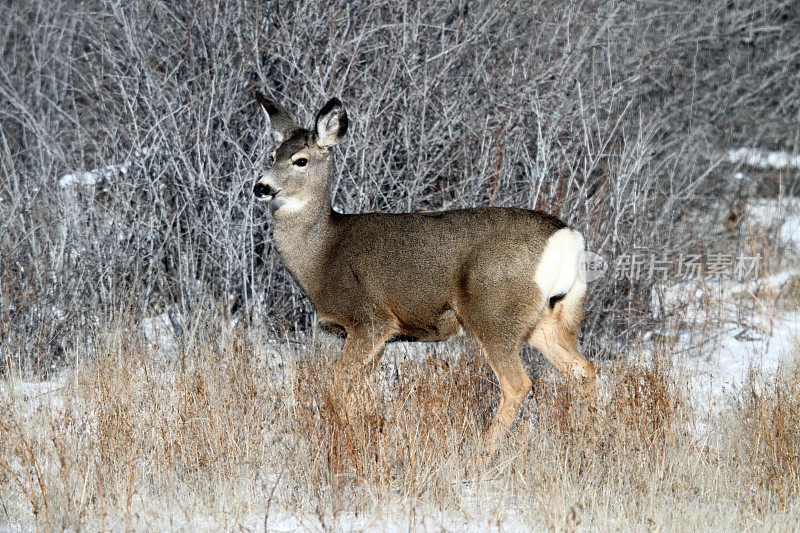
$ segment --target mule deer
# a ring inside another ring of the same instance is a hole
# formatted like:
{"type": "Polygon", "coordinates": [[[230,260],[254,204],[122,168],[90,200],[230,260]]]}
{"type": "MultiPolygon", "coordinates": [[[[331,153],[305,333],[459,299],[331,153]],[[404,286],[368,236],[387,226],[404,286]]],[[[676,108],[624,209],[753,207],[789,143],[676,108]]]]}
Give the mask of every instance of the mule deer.
{"type": "Polygon", "coordinates": [[[577,379],[592,402],[596,378],[595,368],[579,353],[576,343],[586,286],[579,272],[579,260],[585,246],[582,235],[557,218],[543,212],[512,208],[487,207],[428,213],[381,214],[340,214],[332,209],[330,191],[331,148],[347,131],[349,121],[340,100],[333,98],[318,112],[313,130],[300,129],[284,108],[258,92],[254,93],[282,142],[272,155],[272,166],[253,188],[255,196],[271,203],[274,241],[288,270],[314,304],[320,321],[344,330],[346,337],[340,363],[346,365],[369,365],[380,357],[387,342],[398,337],[429,341],[442,340],[465,332],[476,336],[502,389],[500,405],[486,438],[491,455],[501,435],[511,426],[520,405],[533,385],[518,356],[523,340],[539,350],[561,371],[577,379]]]}

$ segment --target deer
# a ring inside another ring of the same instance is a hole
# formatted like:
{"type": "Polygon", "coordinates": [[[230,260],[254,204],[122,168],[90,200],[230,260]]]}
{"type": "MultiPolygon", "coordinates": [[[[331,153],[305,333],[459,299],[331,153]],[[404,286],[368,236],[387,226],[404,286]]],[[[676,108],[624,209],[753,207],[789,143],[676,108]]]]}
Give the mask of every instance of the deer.
{"type": "Polygon", "coordinates": [[[587,285],[579,267],[585,244],[582,234],[555,216],[541,211],[507,207],[480,207],[431,212],[343,214],[332,209],[331,184],[332,148],[347,134],[349,120],[341,101],[333,97],[318,111],[312,130],[299,127],[286,109],[255,90],[255,95],[278,139],[279,146],[270,156],[271,165],[252,187],[256,198],[269,203],[274,244],[291,276],[314,305],[318,322],[345,333],[344,347],[335,364],[351,369],[368,369],[381,357],[387,344],[393,340],[440,341],[467,333],[477,339],[500,386],[500,404],[484,437],[487,454],[492,457],[502,437],[507,433],[532,385],[519,354],[523,341],[540,351],[547,360],[579,386],[587,405],[595,405],[597,372],[576,346],[587,285]]]}

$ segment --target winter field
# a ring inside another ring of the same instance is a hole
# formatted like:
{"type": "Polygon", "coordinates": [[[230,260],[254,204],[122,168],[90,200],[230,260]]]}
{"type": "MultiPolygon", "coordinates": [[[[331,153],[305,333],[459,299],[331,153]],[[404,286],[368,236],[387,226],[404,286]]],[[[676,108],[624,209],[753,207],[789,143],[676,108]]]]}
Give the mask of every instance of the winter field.
{"type": "Polygon", "coordinates": [[[0,531],[354,531],[797,530],[800,522],[800,6],[796,1],[574,2],[289,2],[33,1],[0,5],[0,461],[0,531]],[[572,385],[527,346],[521,357],[535,385],[502,447],[490,463],[483,462],[484,436],[498,405],[499,387],[476,340],[467,337],[442,343],[392,343],[374,370],[351,383],[356,395],[345,398],[337,358],[344,341],[319,329],[313,309],[274,249],[268,209],[253,200],[252,186],[265,169],[276,142],[251,95],[256,88],[287,107],[307,126],[328,97],[340,97],[351,120],[347,138],[333,149],[332,203],[341,213],[431,211],[471,206],[513,206],[550,211],[581,231],[602,268],[589,285],[580,339],[583,352],[601,372],[597,412],[583,410],[572,385]]]}
{"type": "Polygon", "coordinates": [[[574,407],[567,382],[529,357],[536,385],[503,449],[488,467],[478,462],[498,391],[476,345],[468,341],[437,346],[403,344],[390,347],[377,373],[359,382],[358,416],[346,419],[337,407],[336,343],[324,338],[287,342],[211,313],[195,314],[181,340],[165,315],[137,323],[123,319],[99,332],[68,367],[46,380],[31,380],[12,370],[2,382],[3,478],[2,492],[4,529],[223,530],[497,530],[508,531],[593,529],[795,529],[800,515],[797,494],[800,478],[800,352],[798,348],[800,280],[796,275],[775,286],[767,282],[747,296],[766,311],[746,324],[731,317],[688,327],[683,324],[679,335],[654,334],[617,359],[601,361],[601,401],[597,414],[589,418],[574,407]],[[692,333],[710,337],[699,346],[680,345],[692,333]]]}

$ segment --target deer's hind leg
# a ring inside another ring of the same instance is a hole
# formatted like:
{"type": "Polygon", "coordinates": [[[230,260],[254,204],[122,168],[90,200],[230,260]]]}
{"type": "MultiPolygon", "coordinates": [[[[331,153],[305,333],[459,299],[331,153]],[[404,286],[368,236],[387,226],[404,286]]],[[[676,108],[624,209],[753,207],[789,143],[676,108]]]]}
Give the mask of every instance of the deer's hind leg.
{"type": "Polygon", "coordinates": [[[466,329],[477,338],[486,355],[490,366],[498,381],[501,393],[499,406],[485,438],[485,460],[491,458],[513,423],[522,403],[532,387],[532,382],[523,365],[519,353],[527,329],[528,317],[532,314],[525,305],[509,303],[506,295],[499,293],[490,297],[473,300],[474,304],[464,306],[462,320],[466,329]]]}
{"type": "Polygon", "coordinates": [[[576,282],[564,298],[556,302],[553,306],[547,305],[542,311],[539,319],[526,338],[527,343],[538,350],[561,372],[574,379],[582,386],[584,395],[590,406],[594,406],[596,399],[596,390],[597,374],[594,367],[580,352],[577,347],[577,337],[581,318],[585,286],[580,282],[576,282]]]}
{"type": "Polygon", "coordinates": [[[487,456],[491,458],[513,423],[522,403],[532,387],[532,382],[522,364],[519,354],[521,340],[514,342],[509,341],[499,342],[495,339],[484,339],[480,341],[488,359],[489,364],[498,381],[501,392],[500,404],[485,438],[487,456]]]}

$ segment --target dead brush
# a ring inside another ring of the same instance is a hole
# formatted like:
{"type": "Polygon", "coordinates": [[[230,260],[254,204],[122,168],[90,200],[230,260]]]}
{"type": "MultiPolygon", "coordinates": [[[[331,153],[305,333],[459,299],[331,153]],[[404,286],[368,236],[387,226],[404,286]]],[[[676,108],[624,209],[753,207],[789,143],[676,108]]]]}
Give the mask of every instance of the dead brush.
{"type": "Polygon", "coordinates": [[[189,490],[209,508],[225,485],[255,476],[253,465],[263,464],[269,444],[267,428],[275,418],[273,392],[268,392],[259,361],[252,356],[254,348],[239,330],[225,336],[212,330],[217,342],[209,343],[204,332],[196,332],[185,348],[192,357],[183,365],[158,361],[140,332],[126,324],[116,324],[114,334],[97,337],[92,349],[83,358],[81,371],[70,381],[64,407],[41,412],[45,427],[32,426],[35,420],[19,415],[17,420],[0,412],[0,433],[10,436],[7,444],[0,446],[0,476],[9,475],[28,501],[35,520],[44,526],[79,528],[88,520],[99,525],[107,519],[130,521],[135,495],[149,489],[158,494],[174,494],[189,490]]]}
{"type": "Polygon", "coordinates": [[[298,436],[307,456],[320,457],[320,463],[308,470],[315,482],[338,491],[348,485],[369,484],[384,484],[407,495],[418,495],[436,485],[438,475],[453,476],[450,468],[442,469],[443,465],[451,463],[467,469],[468,458],[479,456],[485,431],[490,421],[491,408],[487,408],[486,398],[492,394],[492,373],[481,359],[465,354],[449,360],[427,358],[400,364],[393,375],[362,373],[351,378],[327,358],[316,355],[299,361],[294,394],[296,399],[294,414],[298,429],[298,436]],[[351,379],[348,393],[343,385],[345,379],[351,379]]]}
{"type": "Polygon", "coordinates": [[[756,508],[762,509],[775,506],[785,511],[789,505],[800,493],[800,368],[796,368],[793,372],[761,378],[752,372],[745,385],[735,394],[731,416],[733,429],[731,441],[734,445],[736,461],[743,466],[749,479],[761,489],[752,493],[755,500],[751,502],[756,508]]]}
{"type": "Polygon", "coordinates": [[[679,434],[683,434],[681,411],[685,404],[685,392],[676,378],[669,363],[658,357],[644,366],[628,365],[611,370],[611,388],[609,400],[604,406],[601,424],[606,432],[613,435],[614,445],[661,457],[679,434]]]}
{"type": "Polygon", "coordinates": [[[30,507],[31,513],[36,520],[49,525],[52,519],[48,495],[48,485],[38,459],[36,444],[27,438],[18,421],[9,416],[0,416],[0,432],[3,436],[3,442],[0,446],[0,487],[13,487],[22,494],[30,507]]]}
{"type": "Polygon", "coordinates": [[[44,393],[0,398],[0,496],[4,517],[0,519],[0,529],[3,529],[3,519],[14,519],[28,514],[39,530],[82,530],[95,488],[96,457],[87,449],[85,437],[89,429],[72,403],[67,398],[62,405],[52,405],[44,393]]]}
{"type": "Polygon", "coordinates": [[[645,365],[625,364],[608,368],[603,377],[605,392],[596,412],[589,412],[582,404],[574,386],[565,378],[548,376],[538,380],[534,388],[533,414],[536,418],[538,429],[558,444],[557,449],[570,449],[584,459],[604,459],[642,454],[654,458],[663,456],[678,435],[683,432],[681,416],[685,394],[667,363],[657,359],[645,365]]]}

